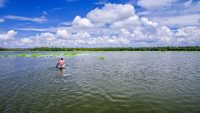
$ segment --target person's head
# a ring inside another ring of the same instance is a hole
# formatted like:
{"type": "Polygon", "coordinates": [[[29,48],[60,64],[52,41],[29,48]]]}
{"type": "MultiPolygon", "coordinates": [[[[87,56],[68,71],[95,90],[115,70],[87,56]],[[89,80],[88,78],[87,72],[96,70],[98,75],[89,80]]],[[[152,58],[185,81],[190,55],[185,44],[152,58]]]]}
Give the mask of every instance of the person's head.
{"type": "Polygon", "coordinates": [[[63,60],[63,58],[60,59],[63,60]]]}

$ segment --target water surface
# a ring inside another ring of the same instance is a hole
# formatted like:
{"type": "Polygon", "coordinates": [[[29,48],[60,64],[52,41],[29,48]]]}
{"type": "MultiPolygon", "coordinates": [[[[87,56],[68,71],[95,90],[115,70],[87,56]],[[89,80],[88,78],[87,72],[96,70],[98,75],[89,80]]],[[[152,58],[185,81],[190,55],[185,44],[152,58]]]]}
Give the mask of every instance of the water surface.
{"type": "MultiPolygon", "coordinates": [[[[21,57],[0,57],[0,112],[7,113],[29,113],[27,112],[36,113],[40,112],[43,113],[64,113],[62,112],[71,113],[200,113],[200,52],[82,52],[80,55],[72,57],[64,57],[66,64],[66,68],[63,70],[57,70],[55,66],[58,57],[33,58],[21,57]],[[102,57],[103,55],[104,59],[98,59],[98,57],[102,57]]],[[[1,52],[0,54],[16,54],[16,52],[1,52]]]]}

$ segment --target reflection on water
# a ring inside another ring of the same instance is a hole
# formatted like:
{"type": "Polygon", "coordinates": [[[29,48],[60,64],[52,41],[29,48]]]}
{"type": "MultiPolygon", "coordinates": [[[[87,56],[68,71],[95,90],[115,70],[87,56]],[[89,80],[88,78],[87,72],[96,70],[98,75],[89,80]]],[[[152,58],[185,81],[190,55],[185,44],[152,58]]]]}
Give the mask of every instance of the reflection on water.
{"type": "MultiPolygon", "coordinates": [[[[64,112],[69,113],[199,113],[200,109],[200,52],[89,52],[73,57],[64,57],[66,65],[64,69],[60,70],[55,68],[55,64],[58,58],[53,57],[41,58],[0,58],[0,112],[11,113],[22,112],[20,113],[35,112],[60,113],[64,112]],[[101,60],[97,58],[101,56],[105,58],[101,60]]],[[[15,54],[13,51],[8,54],[15,54]]]]}
{"type": "Polygon", "coordinates": [[[58,77],[64,77],[64,69],[57,69],[58,71],[58,77]]]}

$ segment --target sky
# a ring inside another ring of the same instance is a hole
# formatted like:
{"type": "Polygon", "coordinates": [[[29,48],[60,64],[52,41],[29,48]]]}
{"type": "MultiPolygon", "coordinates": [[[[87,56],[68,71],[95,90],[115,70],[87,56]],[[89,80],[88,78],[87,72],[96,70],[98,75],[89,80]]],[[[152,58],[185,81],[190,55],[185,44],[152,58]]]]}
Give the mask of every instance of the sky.
{"type": "Polygon", "coordinates": [[[13,48],[47,47],[141,47],[164,46],[200,46],[200,0],[55,0],[0,0],[0,47],[13,48]]]}

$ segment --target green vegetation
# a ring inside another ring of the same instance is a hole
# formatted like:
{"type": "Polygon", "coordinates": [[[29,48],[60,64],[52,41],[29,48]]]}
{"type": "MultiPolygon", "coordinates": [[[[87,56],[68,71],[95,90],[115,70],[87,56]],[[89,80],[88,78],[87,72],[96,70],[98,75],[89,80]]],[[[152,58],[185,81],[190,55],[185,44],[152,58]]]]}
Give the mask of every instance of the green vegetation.
{"type": "Polygon", "coordinates": [[[78,53],[74,51],[72,52],[62,52],[56,53],[52,52],[48,53],[34,53],[36,52],[30,53],[21,53],[8,55],[8,54],[3,55],[3,56],[0,54],[0,58],[2,57],[13,57],[11,58],[18,57],[33,57],[31,58],[40,57],[65,57],[63,56],[67,57],[72,56],[70,57],[75,56],[76,56],[80,53],[78,53]]]}
{"type": "Polygon", "coordinates": [[[13,54],[10,56],[13,58],[16,56],[13,54]]]}
{"type": "Polygon", "coordinates": [[[73,52],[76,51],[200,51],[200,46],[182,46],[178,47],[172,46],[168,46],[166,47],[114,47],[98,48],[64,48],[50,47],[52,48],[48,47],[44,47],[28,48],[0,48],[0,51],[73,51],[70,55],[68,53],[64,55],[68,56],[72,55],[72,56],[76,55],[76,52],[73,52]]]}
{"type": "Polygon", "coordinates": [[[8,57],[10,55],[6,54],[5,53],[4,57],[8,57]]]}
{"type": "Polygon", "coordinates": [[[77,53],[73,51],[74,52],[66,52],[62,55],[67,56],[77,56],[79,54],[77,53]]]}
{"type": "Polygon", "coordinates": [[[102,56],[99,56],[98,59],[100,60],[104,60],[106,58],[102,56]]]}
{"type": "Polygon", "coordinates": [[[40,54],[34,53],[30,55],[32,56],[30,57],[40,57],[40,54]]]}
{"type": "Polygon", "coordinates": [[[16,57],[27,57],[29,55],[25,53],[19,53],[21,54],[17,54],[16,57]]]}

